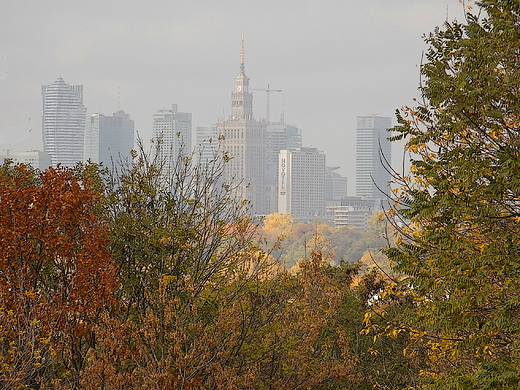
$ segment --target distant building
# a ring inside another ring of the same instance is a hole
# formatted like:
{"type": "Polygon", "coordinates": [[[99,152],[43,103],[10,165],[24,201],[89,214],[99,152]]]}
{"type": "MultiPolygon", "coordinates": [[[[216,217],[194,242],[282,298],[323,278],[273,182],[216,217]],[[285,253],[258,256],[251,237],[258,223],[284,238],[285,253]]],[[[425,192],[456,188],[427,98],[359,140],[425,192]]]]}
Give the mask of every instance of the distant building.
{"type": "Polygon", "coordinates": [[[390,135],[387,130],[391,127],[391,118],[374,115],[357,117],[356,161],[356,195],[372,199],[380,200],[384,198],[388,190],[388,184],[391,179],[390,173],[386,170],[382,161],[386,161],[391,162],[391,145],[388,139],[390,135]]]}
{"type": "Polygon", "coordinates": [[[220,118],[216,124],[218,136],[222,138],[221,144],[224,151],[232,158],[225,166],[225,179],[229,181],[240,182],[239,189],[242,196],[251,202],[254,214],[261,215],[267,214],[265,186],[266,128],[267,123],[263,121],[256,121],[253,115],[253,96],[249,86],[249,78],[245,75],[244,66],[244,42],[242,37],[240,56],[240,68],[239,73],[235,79],[235,88],[231,96],[232,104],[230,117],[226,119],[220,118]]]}
{"type": "Polygon", "coordinates": [[[83,85],[67,85],[60,76],[53,84],[42,86],[42,100],[43,104],[42,129],[44,151],[50,156],[53,165],[61,164],[70,167],[75,166],[78,162],[83,161],[84,151],[84,142],[86,115],[86,109],[83,103],[83,85]]]}
{"type": "Polygon", "coordinates": [[[326,201],[335,201],[340,200],[347,197],[347,178],[334,171],[340,168],[338,167],[326,167],[326,176],[325,180],[326,186],[326,196],[325,194],[326,201]]]}
{"type": "Polygon", "coordinates": [[[362,230],[368,230],[368,221],[375,209],[375,202],[373,199],[369,199],[362,197],[345,197],[340,201],[332,202],[327,206],[327,210],[332,216],[334,229],[345,226],[349,226],[356,227],[362,230]]]}
{"type": "Polygon", "coordinates": [[[210,126],[196,127],[196,148],[195,148],[197,157],[200,158],[200,163],[207,163],[213,160],[215,152],[217,151],[219,143],[218,138],[218,134],[216,125],[210,126]]]}
{"type": "Polygon", "coordinates": [[[111,116],[106,116],[102,114],[92,114],[87,122],[85,133],[85,148],[84,161],[89,160],[96,163],[102,163],[106,166],[110,166],[114,163],[116,163],[122,159],[129,158],[131,150],[134,148],[134,123],[130,116],[122,111],[118,111],[111,116]]]}
{"type": "Polygon", "coordinates": [[[281,150],[287,150],[296,149],[302,147],[302,130],[293,126],[285,124],[272,123],[272,124],[267,125],[266,132],[266,162],[267,166],[266,173],[266,179],[272,181],[273,179],[277,179],[278,175],[277,173],[278,169],[278,155],[281,150]]]}
{"type": "Polygon", "coordinates": [[[172,109],[161,109],[153,114],[153,139],[160,144],[159,151],[159,156],[163,165],[163,169],[164,173],[170,172],[175,165],[180,154],[184,155],[191,156],[192,148],[191,140],[192,134],[192,113],[181,113],[177,111],[177,104],[172,104],[172,109]]]}
{"type": "Polygon", "coordinates": [[[3,164],[6,159],[12,160],[14,164],[20,163],[29,165],[42,171],[46,169],[52,165],[50,156],[46,152],[34,150],[30,151],[15,152],[11,151],[5,154],[0,154],[0,164],[3,164]]]}
{"type": "Polygon", "coordinates": [[[326,157],[324,153],[315,148],[302,148],[292,150],[280,150],[279,157],[278,212],[283,213],[289,213],[293,217],[303,221],[311,221],[318,217],[325,217],[325,175],[326,157]]]}
{"type": "Polygon", "coordinates": [[[266,132],[266,158],[265,162],[266,166],[265,178],[266,194],[266,204],[267,214],[276,213],[278,208],[278,159],[280,150],[288,150],[297,149],[302,146],[302,130],[296,127],[290,125],[278,123],[272,123],[267,125],[266,132]]]}

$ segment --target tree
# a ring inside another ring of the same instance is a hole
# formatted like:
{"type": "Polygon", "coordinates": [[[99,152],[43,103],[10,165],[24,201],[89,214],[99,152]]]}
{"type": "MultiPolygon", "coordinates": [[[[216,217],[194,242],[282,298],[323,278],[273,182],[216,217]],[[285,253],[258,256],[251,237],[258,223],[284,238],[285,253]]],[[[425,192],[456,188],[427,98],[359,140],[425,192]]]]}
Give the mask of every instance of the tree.
{"type": "Polygon", "coordinates": [[[216,366],[227,367],[223,362],[223,355],[230,353],[230,335],[243,335],[250,325],[248,317],[231,318],[223,315],[247,295],[247,286],[274,267],[267,255],[258,249],[252,241],[255,225],[249,216],[249,203],[238,196],[238,183],[224,181],[223,171],[230,158],[217,148],[212,161],[204,162],[195,153],[187,155],[181,151],[176,161],[162,161],[159,144],[150,154],[141,147],[133,153],[132,161],[122,163],[107,182],[105,209],[112,237],[110,247],[115,259],[120,279],[118,294],[121,310],[119,317],[106,316],[97,331],[103,336],[95,350],[91,351],[89,367],[84,372],[84,382],[104,386],[120,386],[121,382],[141,388],[167,382],[180,388],[198,388],[202,382],[211,388],[216,366]],[[113,337],[122,334],[116,329],[128,329],[125,337],[113,337]],[[244,329],[233,328],[234,332],[223,332],[233,324],[244,329]]]}
{"type": "Polygon", "coordinates": [[[354,362],[347,350],[348,340],[343,334],[343,327],[334,319],[337,309],[349,288],[352,270],[339,271],[335,278],[327,276],[334,273],[317,252],[311,260],[302,261],[302,273],[290,275],[253,242],[256,226],[248,216],[248,202],[238,198],[233,183],[224,182],[222,173],[228,157],[217,150],[213,162],[201,163],[196,155],[180,156],[169,172],[163,168],[158,153],[146,154],[141,147],[130,164],[121,166],[117,179],[108,183],[106,209],[111,230],[111,245],[120,277],[118,295],[121,305],[120,313],[106,313],[96,327],[96,347],[89,351],[87,365],[81,374],[81,386],[88,388],[153,388],[200,389],[261,388],[284,389],[340,385],[349,382],[354,362]]]}
{"type": "Polygon", "coordinates": [[[159,290],[161,310],[150,306],[139,322],[105,317],[97,328],[98,340],[96,349],[89,357],[89,364],[82,374],[82,386],[88,389],[109,388],[145,389],[152,388],[201,389],[258,388],[272,389],[343,388],[359,380],[353,372],[355,360],[349,351],[349,338],[338,313],[340,306],[345,304],[354,268],[332,267],[326,263],[319,253],[313,252],[311,259],[303,260],[301,266],[302,272],[296,275],[283,271],[276,276],[257,271],[254,278],[249,278],[244,274],[222,280],[218,290],[206,287],[203,293],[191,296],[189,306],[179,305],[178,299],[166,293],[171,278],[162,279],[159,290]]]}
{"type": "Polygon", "coordinates": [[[82,369],[86,353],[94,344],[92,326],[106,309],[110,310],[114,303],[114,292],[117,282],[112,258],[107,250],[108,242],[107,226],[94,211],[101,195],[93,188],[88,177],[78,178],[73,170],[64,168],[50,168],[39,174],[29,167],[6,162],[0,169],[0,358],[2,363],[1,380],[15,388],[49,385],[51,379],[69,378],[68,382],[73,383],[78,372],[82,369]]]}
{"type": "Polygon", "coordinates": [[[380,298],[379,315],[390,306],[400,305],[400,312],[391,331],[406,331],[428,351],[429,364],[423,367],[422,375],[424,382],[434,388],[516,388],[520,380],[520,90],[520,2],[509,0],[482,0],[474,14],[468,6],[465,22],[446,23],[443,28],[438,28],[425,39],[430,46],[421,69],[422,81],[420,89],[423,99],[416,107],[406,107],[397,114],[399,123],[393,140],[404,139],[411,158],[411,174],[407,176],[394,175],[397,183],[395,205],[388,213],[399,232],[396,245],[385,250],[397,271],[406,276],[397,286],[393,284],[380,298]]]}

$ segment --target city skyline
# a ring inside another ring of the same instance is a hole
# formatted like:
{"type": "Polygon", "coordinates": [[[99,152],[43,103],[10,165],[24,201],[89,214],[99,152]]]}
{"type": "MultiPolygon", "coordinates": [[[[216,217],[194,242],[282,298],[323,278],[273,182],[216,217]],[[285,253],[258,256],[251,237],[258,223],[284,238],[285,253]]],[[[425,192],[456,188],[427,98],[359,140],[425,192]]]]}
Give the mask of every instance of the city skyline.
{"type": "MultiPolygon", "coordinates": [[[[413,104],[413,98],[418,96],[419,73],[417,67],[421,60],[421,51],[426,47],[421,36],[446,20],[461,16],[461,6],[457,1],[397,0],[390,3],[377,0],[368,2],[330,1],[318,5],[308,1],[242,3],[232,0],[220,3],[201,2],[175,4],[175,21],[171,19],[173,3],[153,1],[145,6],[114,1],[107,4],[94,0],[80,5],[55,0],[26,7],[20,2],[6,0],[0,20],[0,148],[15,149],[23,142],[23,149],[40,148],[41,138],[39,119],[41,115],[40,87],[61,76],[69,83],[84,85],[84,103],[89,113],[113,113],[120,109],[130,114],[141,137],[147,141],[152,135],[151,114],[161,107],[168,107],[173,101],[193,116],[193,128],[215,124],[218,116],[230,116],[229,97],[236,71],[240,33],[244,32],[247,51],[248,76],[253,79],[251,87],[281,89],[281,93],[270,93],[270,118],[274,123],[285,113],[285,122],[303,130],[303,145],[319,148],[327,154],[330,165],[341,167],[339,172],[347,176],[350,184],[355,182],[355,138],[356,116],[375,113],[390,117],[400,106],[413,104]]],[[[255,117],[266,117],[266,92],[254,91],[255,117]]]]}

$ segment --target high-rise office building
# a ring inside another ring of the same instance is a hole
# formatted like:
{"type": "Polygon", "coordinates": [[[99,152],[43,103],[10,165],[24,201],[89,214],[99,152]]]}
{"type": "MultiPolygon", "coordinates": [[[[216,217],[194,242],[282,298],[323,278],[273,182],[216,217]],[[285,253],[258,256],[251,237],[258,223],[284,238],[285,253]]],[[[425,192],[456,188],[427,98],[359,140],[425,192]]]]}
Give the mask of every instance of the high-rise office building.
{"type": "Polygon", "coordinates": [[[196,128],[196,155],[200,162],[205,164],[213,160],[217,151],[218,147],[218,134],[216,124],[211,126],[202,126],[196,128]]]}
{"type": "Polygon", "coordinates": [[[96,163],[102,163],[106,166],[110,166],[119,161],[130,157],[130,153],[134,146],[134,122],[129,118],[131,116],[120,110],[115,113],[111,116],[106,116],[102,114],[92,114],[87,122],[85,133],[85,152],[84,157],[85,161],[89,160],[96,163]]]}
{"type": "Polygon", "coordinates": [[[83,85],[69,85],[65,83],[63,79],[60,77],[50,85],[42,86],[42,100],[43,104],[42,127],[42,131],[44,151],[49,154],[53,165],[60,164],[71,167],[83,160],[84,150],[84,142],[86,115],[86,109],[83,103],[83,85]]]}
{"type": "Polygon", "coordinates": [[[161,109],[153,114],[153,137],[155,141],[159,143],[159,157],[163,166],[163,173],[168,173],[175,166],[177,159],[180,155],[191,156],[192,150],[191,135],[192,137],[192,114],[178,112],[176,104],[172,104],[172,109],[161,109]]]}
{"type": "Polygon", "coordinates": [[[279,152],[282,150],[295,149],[302,147],[302,132],[299,128],[286,124],[272,123],[266,126],[266,180],[268,181],[277,180],[278,158],[279,152]]]}
{"type": "Polygon", "coordinates": [[[302,131],[297,127],[281,123],[269,123],[266,129],[266,157],[265,168],[266,204],[267,213],[269,214],[277,212],[278,206],[278,163],[279,151],[284,150],[299,149],[302,145],[302,131]]]}
{"type": "Polygon", "coordinates": [[[303,147],[295,150],[282,150],[279,154],[279,159],[278,212],[283,213],[290,213],[293,217],[303,221],[311,221],[318,217],[325,217],[325,177],[326,157],[324,153],[316,148],[303,147]]]}
{"type": "Polygon", "coordinates": [[[249,87],[249,80],[244,71],[244,44],[243,35],[240,54],[240,68],[239,73],[235,79],[235,89],[232,95],[232,102],[231,117],[224,119],[219,119],[216,125],[218,134],[222,139],[221,143],[224,151],[228,153],[231,159],[226,165],[225,172],[225,180],[230,181],[241,182],[240,187],[241,196],[250,201],[256,214],[266,214],[265,186],[264,181],[266,152],[265,148],[266,134],[266,121],[256,121],[253,116],[252,94],[249,87]]]}
{"type": "Polygon", "coordinates": [[[347,178],[334,171],[341,167],[326,167],[326,201],[339,201],[347,196],[347,178]]]}
{"type": "Polygon", "coordinates": [[[391,163],[391,145],[388,139],[389,135],[388,129],[391,127],[391,118],[377,115],[357,117],[356,163],[356,195],[372,199],[383,199],[388,190],[388,184],[391,178],[390,174],[385,167],[386,162],[391,163]]]}

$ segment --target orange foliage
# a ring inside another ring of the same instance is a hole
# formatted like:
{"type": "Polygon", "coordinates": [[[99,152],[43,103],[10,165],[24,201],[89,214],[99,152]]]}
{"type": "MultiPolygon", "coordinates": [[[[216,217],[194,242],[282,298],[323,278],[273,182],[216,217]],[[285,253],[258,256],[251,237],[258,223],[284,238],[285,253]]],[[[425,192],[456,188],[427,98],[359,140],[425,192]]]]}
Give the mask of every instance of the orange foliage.
{"type": "MultiPolygon", "coordinates": [[[[20,316],[28,301],[32,305],[33,325],[37,325],[39,334],[54,333],[52,339],[58,351],[69,355],[72,360],[81,360],[81,349],[85,345],[84,338],[89,336],[92,323],[98,318],[104,308],[109,307],[114,303],[114,292],[117,282],[114,265],[108,250],[108,231],[106,226],[94,212],[94,207],[100,198],[100,194],[93,190],[88,179],[80,181],[69,168],[50,168],[38,176],[25,166],[4,164],[0,169],[0,301],[2,309],[20,316]]],[[[1,324],[13,327],[14,323],[4,316],[1,324]]],[[[13,338],[7,333],[4,343],[13,338]]],[[[17,332],[14,325],[13,335],[17,332]]],[[[77,361],[72,364],[77,367],[77,361]]]]}

